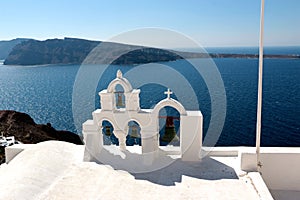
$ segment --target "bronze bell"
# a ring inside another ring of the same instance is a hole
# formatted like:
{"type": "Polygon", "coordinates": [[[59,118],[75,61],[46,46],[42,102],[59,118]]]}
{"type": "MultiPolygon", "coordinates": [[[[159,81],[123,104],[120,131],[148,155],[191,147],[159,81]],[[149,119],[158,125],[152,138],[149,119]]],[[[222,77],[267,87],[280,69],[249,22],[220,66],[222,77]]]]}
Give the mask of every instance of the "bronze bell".
{"type": "Polygon", "coordinates": [[[121,93],[118,92],[117,94],[118,94],[117,98],[117,102],[116,106],[119,107],[124,107],[124,105],[121,93]]]}
{"type": "Polygon", "coordinates": [[[105,135],[107,136],[111,136],[111,127],[109,126],[105,126],[105,135]]]}
{"type": "Polygon", "coordinates": [[[176,127],[165,127],[165,133],[162,137],[161,140],[165,142],[178,142],[179,140],[179,138],[176,133],[175,128],[176,127]]]}
{"type": "Polygon", "coordinates": [[[172,142],[170,141],[177,142],[179,141],[179,137],[177,136],[173,120],[177,118],[177,117],[168,116],[167,115],[166,120],[165,132],[161,139],[161,141],[168,142],[172,142]]]}
{"type": "Polygon", "coordinates": [[[138,126],[134,125],[132,126],[131,127],[131,132],[130,137],[135,138],[140,138],[139,134],[138,133],[138,126]]]}

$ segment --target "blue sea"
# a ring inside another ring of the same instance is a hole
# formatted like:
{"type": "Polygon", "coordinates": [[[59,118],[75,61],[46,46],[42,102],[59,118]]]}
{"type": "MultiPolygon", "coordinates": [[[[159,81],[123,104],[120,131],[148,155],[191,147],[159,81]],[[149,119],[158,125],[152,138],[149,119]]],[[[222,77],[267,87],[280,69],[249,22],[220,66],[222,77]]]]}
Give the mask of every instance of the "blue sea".
{"type": "MultiPolygon", "coordinates": [[[[83,122],[92,118],[91,110],[85,110],[85,105],[80,105],[83,112],[81,118],[73,120],[72,105],[73,89],[77,73],[82,66],[78,65],[19,66],[8,66],[0,65],[0,110],[14,110],[27,113],[32,116],[36,123],[51,123],[56,129],[67,130],[81,134],[81,129],[75,126],[75,121],[83,122]]],[[[300,146],[300,59],[264,59],[263,89],[262,132],[262,146],[300,146]]],[[[224,84],[226,100],[226,116],[223,129],[217,142],[218,146],[255,146],[257,95],[258,59],[218,58],[213,60],[220,74],[224,84]]],[[[200,76],[195,76],[195,69],[189,66],[189,62],[185,60],[176,61],[160,63],[162,70],[156,70],[156,73],[162,76],[164,66],[176,71],[187,81],[193,90],[194,94],[185,91],[181,81],[173,80],[174,88],[178,88],[171,97],[182,101],[185,108],[193,110],[200,109],[204,117],[204,137],[211,123],[219,123],[210,121],[212,113],[211,104],[211,97],[204,79],[200,76]],[[192,97],[195,93],[197,103],[192,97]]],[[[141,108],[150,108],[165,97],[166,86],[156,82],[148,82],[141,85],[133,80],[129,79],[133,87],[141,88],[141,108]]],[[[125,77],[141,66],[137,65],[118,66],[112,65],[105,69],[97,84],[93,99],[90,103],[94,109],[100,107],[98,92],[106,88],[110,81],[115,78],[116,71],[121,68],[125,77]]],[[[207,52],[220,53],[257,53],[258,48],[208,48],[207,52]]],[[[275,47],[264,50],[270,54],[300,54],[300,47],[275,47]]],[[[93,65],[90,69],[105,67],[101,65],[93,65]]],[[[201,59],[193,59],[192,62],[202,62],[201,59]]],[[[174,77],[165,75],[165,79],[174,79],[174,77]]],[[[139,79],[143,79],[142,75],[138,74],[139,79]]],[[[145,80],[150,77],[145,73],[145,80]]]]}

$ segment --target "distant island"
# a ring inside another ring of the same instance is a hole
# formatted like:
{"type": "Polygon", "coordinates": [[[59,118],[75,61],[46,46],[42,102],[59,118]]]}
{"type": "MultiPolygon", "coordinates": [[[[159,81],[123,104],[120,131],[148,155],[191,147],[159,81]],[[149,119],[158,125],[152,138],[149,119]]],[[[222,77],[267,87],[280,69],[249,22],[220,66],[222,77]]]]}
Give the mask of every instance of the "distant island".
{"type": "Polygon", "coordinates": [[[42,41],[35,40],[31,39],[20,43],[15,46],[5,60],[3,65],[30,65],[53,64],[62,64],[81,63],[83,60],[93,48],[97,46],[100,42],[77,39],[66,38],[64,39],[53,39],[42,41]]]}
{"type": "MultiPolygon", "coordinates": [[[[110,64],[105,61],[109,61],[113,60],[112,64],[123,64],[127,65],[132,64],[139,64],[155,62],[161,62],[172,61],[185,58],[209,58],[207,57],[216,58],[258,58],[258,54],[235,54],[213,53],[208,54],[204,53],[183,52],[149,47],[138,46],[109,42],[93,41],[74,38],[65,38],[63,39],[49,39],[44,41],[40,41],[32,39],[22,39],[12,40],[11,43],[5,51],[6,53],[10,50],[4,61],[3,65],[33,65],[56,64],[81,64],[94,48],[98,46],[101,42],[108,51],[102,56],[106,58],[96,62],[92,64],[110,64]],[[122,55],[116,59],[113,59],[115,55],[118,55],[118,49],[125,49],[129,52],[122,55]]],[[[264,58],[276,58],[295,59],[299,59],[300,55],[265,55],[264,58]]],[[[1,44],[4,43],[0,41],[0,53],[1,51],[1,44]]],[[[7,41],[5,41],[7,46],[7,41]]]]}

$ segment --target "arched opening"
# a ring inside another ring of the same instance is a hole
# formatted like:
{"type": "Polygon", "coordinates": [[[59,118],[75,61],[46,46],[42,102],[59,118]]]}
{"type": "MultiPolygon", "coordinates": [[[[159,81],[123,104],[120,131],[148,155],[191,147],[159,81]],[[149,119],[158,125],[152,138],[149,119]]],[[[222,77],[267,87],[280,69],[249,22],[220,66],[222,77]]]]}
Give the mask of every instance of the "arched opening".
{"type": "Polygon", "coordinates": [[[159,122],[159,142],[160,146],[168,146],[166,145],[180,146],[180,114],[177,109],[174,108],[169,106],[165,106],[159,110],[159,116],[158,114],[159,122]]]}
{"type": "Polygon", "coordinates": [[[118,84],[115,87],[114,91],[115,97],[115,106],[117,109],[124,108],[126,107],[125,102],[124,87],[123,89],[122,85],[118,84]]]}
{"type": "Polygon", "coordinates": [[[108,121],[107,120],[103,120],[102,123],[102,127],[103,141],[103,145],[110,145],[114,144],[115,145],[119,145],[119,143],[118,139],[114,134],[114,128],[112,124],[108,121]]]}
{"type": "Polygon", "coordinates": [[[126,138],[126,145],[129,146],[137,145],[141,146],[141,128],[139,124],[135,121],[134,122],[133,120],[128,122],[128,128],[127,126],[128,132],[128,134],[126,138]]]}

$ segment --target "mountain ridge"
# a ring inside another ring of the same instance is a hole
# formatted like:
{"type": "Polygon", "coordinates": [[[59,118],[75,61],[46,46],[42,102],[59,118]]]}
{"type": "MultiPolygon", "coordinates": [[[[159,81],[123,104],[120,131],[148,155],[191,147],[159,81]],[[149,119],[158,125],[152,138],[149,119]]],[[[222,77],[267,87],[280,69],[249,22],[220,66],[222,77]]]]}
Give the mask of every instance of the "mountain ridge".
{"type": "MultiPolygon", "coordinates": [[[[81,64],[84,62],[87,64],[114,64],[119,65],[123,64],[127,65],[136,64],[142,64],[154,62],[163,62],[174,61],[179,59],[200,58],[258,58],[258,54],[207,53],[185,52],[165,49],[133,45],[118,43],[97,41],[75,38],[69,38],[67,37],[63,39],[49,39],[42,41],[31,39],[18,43],[11,51],[3,63],[5,65],[34,65],[57,64],[81,64]]],[[[295,59],[299,59],[300,55],[264,55],[264,58],[274,58],[295,59]]]]}
{"type": "Polygon", "coordinates": [[[110,64],[111,60],[113,64],[137,64],[162,61],[170,61],[183,58],[174,51],[167,50],[156,48],[132,45],[110,42],[94,41],[75,38],[65,38],[63,39],[50,39],[42,41],[31,39],[25,42],[16,45],[4,61],[4,65],[33,65],[56,64],[81,64],[92,51],[101,43],[102,45],[102,49],[96,53],[100,54],[104,58],[98,59],[98,57],[92,61],[92,64],[110,64]],[[124,56],[122,54],[115,59],[115,55],[117,55],[124,50],[127,52],[124,56]]]}

